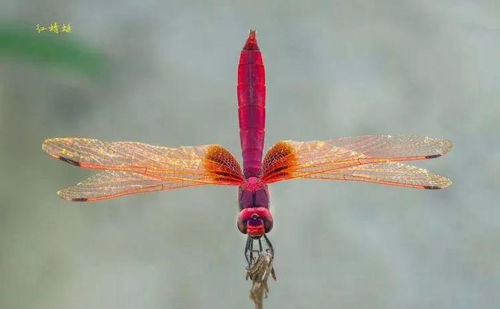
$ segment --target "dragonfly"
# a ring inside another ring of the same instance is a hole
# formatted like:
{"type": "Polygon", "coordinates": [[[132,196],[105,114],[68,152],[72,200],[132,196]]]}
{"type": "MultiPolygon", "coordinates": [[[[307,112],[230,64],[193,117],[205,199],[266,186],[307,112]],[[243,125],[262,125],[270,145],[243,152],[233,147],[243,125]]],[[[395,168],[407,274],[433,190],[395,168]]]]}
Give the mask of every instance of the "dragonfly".
{"type": "Polygon", "coordinates": [[[264,250],[274,256],[274,249],[267,235],[273,229],[273,217],[270,210],[269,184],[291,179],[353,181],[420,189],[441,189],[449,187],[452,183],[449,179],[426,170],[403,162],[437,158],[447,153],[452,147],[451,140],[411,135],[368,135],[352,137],[344,137],[320,141],[297,141],[287,140],[279,141],[271,147],[263,157],[266,111],[266,87],[264,61],[257,42],[255,30],[251,30],[240,54],[237,76],[237,93],[240,139],[243,162],[243,170],[235,157],[223,146],[212,144],[173,148],[126,141],[116,142],[107,142],[96,139],[72,137],[46,139],[41,148],[52,157],[83,169],[100,170],[100,172],[73,186],[58,191],[59,196],[68,201],[88,202],[111,199],[132,194],[174,190],[184,188],[210,185],[238,187],[239,214],[237,218],[237,229],[248,236],[244,253],[249,266],[255,258],[254,254],[264,250]]]}

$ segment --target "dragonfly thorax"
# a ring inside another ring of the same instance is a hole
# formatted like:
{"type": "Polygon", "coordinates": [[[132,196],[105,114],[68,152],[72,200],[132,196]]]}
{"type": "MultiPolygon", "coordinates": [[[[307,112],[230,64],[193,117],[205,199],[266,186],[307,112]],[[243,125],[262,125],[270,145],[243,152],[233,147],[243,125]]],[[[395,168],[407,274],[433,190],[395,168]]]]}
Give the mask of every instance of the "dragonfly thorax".
{"type": "Polygon", "coordinates": [[[246,179],[245,179],[244,183],[241,185],[242,189],[250,191],[255,192],[261,189],[266,186],[265,185],[264,183],[260,178],[256,177],[250,177],[246,179]]]}
{"type": "Polygon", "coordinates": [[[255,177],[251,177],[246,179],[239,189],[239,203],[240,209],[251,207],[269,207],[269,197],[268,188],[266,184],[259,178],[255,177]]]}

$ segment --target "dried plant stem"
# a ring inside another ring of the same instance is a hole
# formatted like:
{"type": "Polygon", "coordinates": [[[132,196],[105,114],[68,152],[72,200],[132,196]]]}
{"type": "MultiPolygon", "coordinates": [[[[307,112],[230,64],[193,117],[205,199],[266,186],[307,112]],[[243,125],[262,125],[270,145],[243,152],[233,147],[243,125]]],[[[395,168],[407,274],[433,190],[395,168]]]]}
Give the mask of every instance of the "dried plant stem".
{"type": "Polygon", "coordinates": [[[252,279],[252,286],[250,290],[250,298],[254,303],[256,309],[263,309],[263,298],[268,296],[269,289],[267,281],[270,274],[275,281],[276,279],[274,269],[272,265],[272,255],[266,252],[261,252],[257,258],[254,261],[247,271],[246,279],[252,279]]]}

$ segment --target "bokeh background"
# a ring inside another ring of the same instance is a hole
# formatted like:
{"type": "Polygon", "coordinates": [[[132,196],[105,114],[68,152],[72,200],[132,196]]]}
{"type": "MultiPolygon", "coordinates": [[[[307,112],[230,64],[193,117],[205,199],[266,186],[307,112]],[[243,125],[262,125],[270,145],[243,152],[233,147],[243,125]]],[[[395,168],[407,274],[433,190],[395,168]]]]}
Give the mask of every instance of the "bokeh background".
{"type": "Polygon", "coordinates": [[[500,301],[500,141],[500,5],[498,1],[291,1],[287,0],[267,1],[82,1],[2,1],[0,8],[0,308],[253,308],[247,296],[250,283],[244,280],[243,236],[235,228],[237,209],[235,188],[208,187],[142,195],[89,204],[63,202],[55,192],[92,174],[51,159],[41,151],[41,142],[48,137],[81,136],[112,140],[128,140],[173,146],[220,143],[240,157],[235,89],[237,61],[249,28],[256,28],[266,64],[268,91],[266,148],[281,139],[308,140],[378,133],[425,135],[453,139],[456,148],[446,157],[416,164],[450,177],[455,185],[444,191],[423,191],[354,183],[307,181],[288,181],[271,186],[272,207],[277,225],[270,235],[276,248],[275,265],[279,281],[270,283],[271,292],[265,306],[271,308],[498,308],[500,301]],[[35,24],[47,25],[54,22],[72,24],[71,34],[36,33],[35,24]]]}

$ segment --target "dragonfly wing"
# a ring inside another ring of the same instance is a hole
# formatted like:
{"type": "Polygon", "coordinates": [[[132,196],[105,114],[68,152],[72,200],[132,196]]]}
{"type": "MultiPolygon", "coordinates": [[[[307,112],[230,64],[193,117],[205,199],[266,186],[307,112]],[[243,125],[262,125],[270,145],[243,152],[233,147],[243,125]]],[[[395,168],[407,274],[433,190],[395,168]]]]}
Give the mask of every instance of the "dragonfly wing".
{"type": "Polygon", "coordinates": [[[243,180],[241,169],[238,163],[232,154],[224,148],[218,145],[208,145],[172,148],[157,146],[134,142],[104,142],[96,139],[80,138],[56,138],[45,140],[42,146],[43,150],[53,157],[82,168],[99,170],[131,172],[155,178],[159,180],[194,182],[201,184],[234,185],[239,185],[243,180]]]}
{"type": "Polygon", "coordinates": [[[424,169],[418,167],[397,162],[389,162],[385,163],[381,163],[361,165],[335,171],[313,174],[303,177],[307,179],[339,180],[367,182],[372,183],[405,187],[423,189],[442,189],[450,186],[451,182],[448,178],[432,173],[424,169]]]}
{"type": "Polygon", "coordinates": [[[84,201],[82,202],[110,199],[126,195],[151,192],[166,191],[188,187],[202,185],[198,182],[182,180],[159,180],[153,177],[132,172],[110,171],[104,171],[90,177],[74,186],[68,187],[57,192],[59,196],[66,200],[75,201],[84,201]]]}
{"type": "Polygon", "coordinates": [[[417,136],[366,135],[368,136],[348,137],[324,141],[310,141],[306,142],[282,141],[274,145],[267,153],[263,163],[263,180],[268,183],[295,178],[308,178],[312,175],[348,169],[357,166],[380,163],[421,160],[435,158],[445,154],[451,149],[452,143],[448,140],[417,136]]]}

